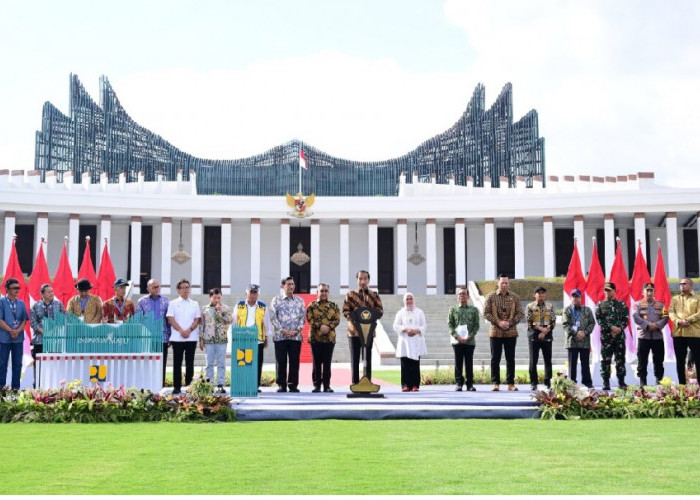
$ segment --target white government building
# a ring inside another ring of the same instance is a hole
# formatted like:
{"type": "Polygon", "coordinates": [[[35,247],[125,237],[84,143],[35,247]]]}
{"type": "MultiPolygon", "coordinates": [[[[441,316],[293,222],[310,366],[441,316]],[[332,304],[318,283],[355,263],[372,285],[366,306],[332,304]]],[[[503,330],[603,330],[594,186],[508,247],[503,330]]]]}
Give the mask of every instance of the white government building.
{"type": "Polygon", "coordinates": [[[248,283],[259,283],[264,293],[275,293],[281,278],[291,274],[297,279],[299,291],[314,293],[319,282],[329,282],[332,291],[342,293],[355,286],[355,271],[366,268],[372,274],[371,286],[383,293],[445,294],[469,280],[493,279],[505,271],[517,279],[532,276],[552,277],[565,274],[575,240],[586,273],[595,236],[607,276],[614,260],[615,238],[619,237],[630,272],[638,239],[652,271],[655,264],[657,239],[661,244],[669,278],[698,275],[700,188],[670,188],[656,182],[653,172],[603,178],[582,175],[547,178],[546,188],[538,178],[529,189],[521,178],[513,188],[502,178],[500,187],[492,187],[486,178],[483,187],[441,184],[400,177],[398,196],[347,197],[317,196],[306,218],[293,217],[284,197],[198,195],[195,174],[191,171],[188,180],[166,180],[127,182],[108,183],[106,173],[94,184],[89,173],[77,180],[67,171],[60,183],[50,171],[42,183],[40,171],[0,170],[0,228],[4,273],[15,234],[23,272],[30,273],[42,237],[51,275],[56,271],[65,237],[72,270],[77,275],[86,234],[91,237],[96,268],[106,240],[117,276],[133,280],[136,294],[149,278],[160,279],[164,293],[175,293],[175,283],[182,278],[190,279],[195,294],[219,285],[225,294],[241,294],[248,283]],[[290,261],[300,244],[308,263],[290,261]],[[181,263],[172,257],[180,247],[191,257],[181,263]]]}

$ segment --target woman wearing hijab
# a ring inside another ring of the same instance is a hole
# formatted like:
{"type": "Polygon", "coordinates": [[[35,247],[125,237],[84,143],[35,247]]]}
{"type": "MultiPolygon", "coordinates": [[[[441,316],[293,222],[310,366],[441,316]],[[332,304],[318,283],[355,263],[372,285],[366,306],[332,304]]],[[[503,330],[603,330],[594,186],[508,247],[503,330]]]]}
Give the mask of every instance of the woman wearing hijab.
{"type": "Polygon", "coordinates": [[[427,350],[424,335],[426,328],[426,322],[424,312],[415,306],[413,293],[406,293],[403,298],[405,306],[397,312],[393,325],[394,330],[398,336],[396,356],[401,362],[401,383],[403,392],[418,391],[420,383],[420,356],[427,354],[427,350]]]}

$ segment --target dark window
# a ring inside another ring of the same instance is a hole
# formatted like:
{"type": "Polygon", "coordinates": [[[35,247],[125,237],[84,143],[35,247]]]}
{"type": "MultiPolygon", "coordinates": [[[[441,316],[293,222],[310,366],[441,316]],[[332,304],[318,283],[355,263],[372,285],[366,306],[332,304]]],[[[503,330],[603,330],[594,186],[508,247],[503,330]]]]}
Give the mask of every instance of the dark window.
{"type": "Polygon", "coordinates": [[[496,228],[496,242],[497,264],[497,275],[503,273],[507,274],[510,278],[514,278],[515,274],[515,259],[514,232],[514,228],[496,228]]]}
{"type": "Polygon", "coordinates": [[[15,225],[15,233],[17,237],[15,244],[17,254],[20,267],[22,271],[25,275],[29,275],[33,271],[34,245],[34,225],[15,225]]]}

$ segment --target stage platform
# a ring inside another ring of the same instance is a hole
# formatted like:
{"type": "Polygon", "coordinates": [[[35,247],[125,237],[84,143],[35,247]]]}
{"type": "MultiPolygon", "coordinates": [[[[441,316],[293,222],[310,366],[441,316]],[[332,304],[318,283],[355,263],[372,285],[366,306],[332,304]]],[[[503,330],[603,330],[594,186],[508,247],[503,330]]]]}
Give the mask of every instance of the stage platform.
{"type": "Polygon", "coordinates": [[[501,386],[501,391],[492,393],[490,385],[479,385],[476,392],[456,392],[453,386],[422,386],[419,392],[402,393],[399,386],[382,387],[383,398],[348,398],[349,388],[334,386],[335,393],[310,393],[311,387],[300,387],[301,393],[276,393],[276,387],[263,388],[258,398],[234,398],[232,405],[239,421],[302,420],[334,419],[353,420],[416,419],[454,419],[471,418],[494,419],[530,419],[539,417],[539,411],[528,385],[521,385],[518,392],[508,392],[506,386],[501,386]]]}

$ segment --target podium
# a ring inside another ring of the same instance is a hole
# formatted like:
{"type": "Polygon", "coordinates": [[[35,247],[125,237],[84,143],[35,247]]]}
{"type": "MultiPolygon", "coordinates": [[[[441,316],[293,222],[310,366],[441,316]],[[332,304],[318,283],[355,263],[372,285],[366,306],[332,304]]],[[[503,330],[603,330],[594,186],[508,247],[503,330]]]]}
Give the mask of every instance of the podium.
{"type": "Polygon", "coordinates": [[[256,326],[249,327],[232,327],[231,364],[231,396],[236,397],[258,397],[258,375],[257,371],[258,363],[258,331],[256,326]]]}
{"type": "Polygon", "coordinates": [[[139,313],[123,323],[115,324],[85,324],[81,319],[70,313],[65,314],[57,313],[53,319],[44,318],[44,352],[37,355],[38,373],[37,387],[43,389],[59,388],[63,382],[81,381],[83,385],[110,383],[114,386],[134,387],[157,392],[162,388],[162,319],[155,320],[152,316],[139,313]]]}

